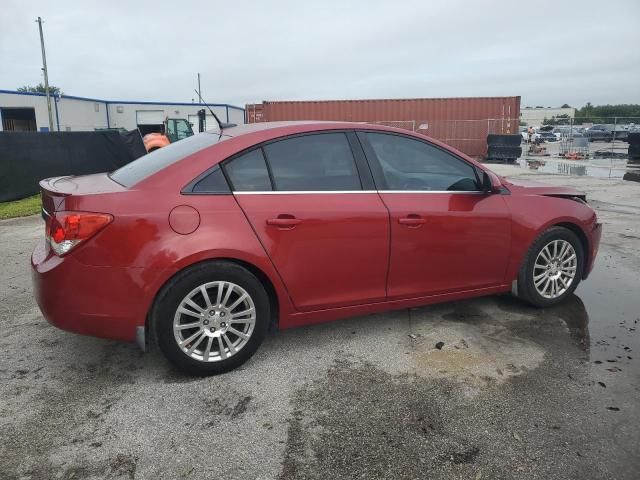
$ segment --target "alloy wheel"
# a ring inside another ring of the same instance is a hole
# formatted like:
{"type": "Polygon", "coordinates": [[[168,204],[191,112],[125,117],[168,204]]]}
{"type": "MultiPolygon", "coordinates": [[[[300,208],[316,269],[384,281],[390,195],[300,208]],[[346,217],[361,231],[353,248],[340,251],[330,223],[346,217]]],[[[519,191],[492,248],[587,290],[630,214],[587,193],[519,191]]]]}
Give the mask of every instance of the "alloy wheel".
{"type": "Polygon", "coordinates": [[[234,283],[222,281],[216,281],[203,284],[189,292],[180,303],[174,315],[173,330],[175,340],[179,348],[190,357],[201,362],[217,362],[225,360],[237,354],[249,341],[254,330],[256,319],[256,309],[252,298],[245,289],[234,283]]]}
{"type": "Polygon", "coordinates": [[[565,240],[557,239],[549,242],[541,249],[536,258],[533,270],[533,282],[537,292],[543,297],[549,299],[554,299],[559,297],[564,294],[574,281],[576,274],[578,263],[578,259],[574,248],[571,243],[565,240]]]}

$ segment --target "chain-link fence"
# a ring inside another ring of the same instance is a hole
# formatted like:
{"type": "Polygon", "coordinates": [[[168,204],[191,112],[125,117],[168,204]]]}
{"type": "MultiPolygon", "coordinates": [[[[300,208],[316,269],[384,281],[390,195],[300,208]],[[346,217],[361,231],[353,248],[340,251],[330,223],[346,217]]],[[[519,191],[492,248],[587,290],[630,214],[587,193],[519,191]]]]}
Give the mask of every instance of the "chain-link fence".
{"type": "Polygon", "coordinates": [[[520,163],[547,173],[553,173],[614,178],[627,178],[630,172],[636,172],[640,167],[640,147],[637,143],[640,136],[640,117],[575,117],[567,115],[562,115],[554,117],[527,118],[527,122],[521,122],[520,129],[523,136],[528,142],[527,148],[523,149],[523,158],[520,163]]]}
{"type": "Polygon", "coordinates": [[[531,168],[546,173],[569,175],[586,175],[604,178],[628,178],[629,172],[640,173],[640,144],[634,144],[637,140],[629,142],[630,134],[640,133],[640,117],[578,117],[562,116],[547,118],[527,118],[526,122],[513,118],[498,118],[475,120],[432,120],[426,119],[404,120],[380,120],[372,123],[381,124],[424,134],[447,144],[473,157],[487,159],[487,135],[492,134],[519,134],[522,138],[522,155],[518,162],[524,168],[531,168]]]}
{"type": "Polygon", "coordinates": [[[575,159],[602,158],[626,159],[629,155],[629,133],[640,133],[640,117],[577,117],[561,116],[548,118],[528,119],[528,124],[521,125],[520,129],[527,138],[529,128],[533,129],[534,139],[543,140],[547,145],[558,141],[558,148],[548,148],[561,157],[575,159]]]}
{"type": "Polygon", "coordinates": [[[441,141],[473,157],[484,157],[487,152],[487,135],[492,134],[519,134],[519,118],[492,118],[490,119],[464,120],[431,120],[427,119],[405,120],[398,121],[394,120],[381,120],[370,123],[380,124],[420,133],[441,141]]]}

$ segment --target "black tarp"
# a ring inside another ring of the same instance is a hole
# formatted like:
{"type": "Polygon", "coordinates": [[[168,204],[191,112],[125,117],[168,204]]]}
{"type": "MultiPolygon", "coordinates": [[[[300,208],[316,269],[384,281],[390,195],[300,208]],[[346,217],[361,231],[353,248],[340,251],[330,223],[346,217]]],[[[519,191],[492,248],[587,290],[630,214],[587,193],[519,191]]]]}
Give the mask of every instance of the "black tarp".
{"type": "Polygon", "coordinates": [[[42,133],[38,132],[0,132],[0,202],[19,199],[38,193],[40,180],[51,177],[66,175],[79,175],[112,171],[146,154],[139,132],[135,130],[121,134],[115,131],[42,133]]]}
{"type": "Polygon", "coordinates": [[[121,138],[130,154],[133,160],[139,158],[147,153],[140,133],[137,129],[126,132],[120,132],[121,138]]]}

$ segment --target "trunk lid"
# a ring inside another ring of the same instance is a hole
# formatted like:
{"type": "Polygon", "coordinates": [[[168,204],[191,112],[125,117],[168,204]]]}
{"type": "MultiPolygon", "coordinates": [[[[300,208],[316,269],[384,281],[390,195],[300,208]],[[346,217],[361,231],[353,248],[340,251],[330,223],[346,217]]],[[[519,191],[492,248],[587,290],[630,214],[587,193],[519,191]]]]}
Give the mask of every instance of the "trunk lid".
{"type": "Polygon", "coordinates": [[[39,182],[41,193],[41,198],[44,216],[54,212],[64,210],[65,201],[72,196],[79,196],[108,193],[122,191],[127,189],[111,179],[107,173],[96,174],[80,176],[66,176],[49,178],[39,182]]]}

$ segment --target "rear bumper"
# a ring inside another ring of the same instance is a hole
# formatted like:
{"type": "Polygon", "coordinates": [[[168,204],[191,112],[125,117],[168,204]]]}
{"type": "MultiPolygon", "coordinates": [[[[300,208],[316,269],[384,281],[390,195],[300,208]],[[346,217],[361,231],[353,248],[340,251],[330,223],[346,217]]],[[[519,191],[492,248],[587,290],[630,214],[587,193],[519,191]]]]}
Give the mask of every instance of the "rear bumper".
{"type": "Polygon", "coordinates": [[[46,320],[53,325],[61,329],[81,334],[130,342],[136,341],[136,327],[145,325],[146,315],[153,296],[147,288],[149,272],[140,268],[108,267],[88,266],[74,259],[72,255],[61,258],[48,252],[43,238],[36,247],[31,257],[33,292],[36,300],[46,320]]]}

